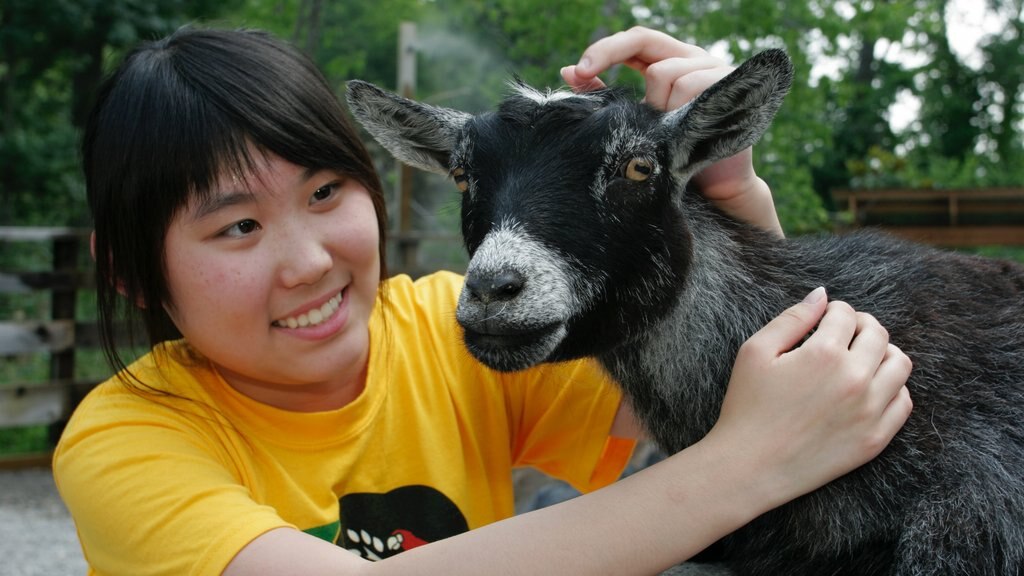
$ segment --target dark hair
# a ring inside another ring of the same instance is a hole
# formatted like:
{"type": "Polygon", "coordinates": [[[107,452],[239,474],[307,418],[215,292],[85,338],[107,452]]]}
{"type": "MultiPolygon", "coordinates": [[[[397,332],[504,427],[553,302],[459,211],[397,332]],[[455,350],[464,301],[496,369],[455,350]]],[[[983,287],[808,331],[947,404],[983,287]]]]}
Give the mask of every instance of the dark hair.
{"type": "Polygon", "coordinates": [[[181,336],[162,306],[169,301],[164,261],[164,238],[172,217],[192,200],[209,194],[219,176],[228,171],[242,177],[253,168],[252,153],[272,153],[294,164],[307,168],[336,170],[361,182],[371,195],[380,231],[381,280],[386,277],[384,252],[386,216],[382,185],[370,158],[329,85],[314,64],[294,47],[262,31],[201,29],[188,26],[160,40],[136,47],[102,85],[85,127],[82,150],[88,200],[94,221],[99,323],[103,348],[113,367],[122,371],[126,366],[119,353],[115,329],[128,329],[130,343],[136,345],[133,326],[144,327],[150,347],[181,336]],[[122,316],[129,321],[127,328],[116,321],[122,316]]]}

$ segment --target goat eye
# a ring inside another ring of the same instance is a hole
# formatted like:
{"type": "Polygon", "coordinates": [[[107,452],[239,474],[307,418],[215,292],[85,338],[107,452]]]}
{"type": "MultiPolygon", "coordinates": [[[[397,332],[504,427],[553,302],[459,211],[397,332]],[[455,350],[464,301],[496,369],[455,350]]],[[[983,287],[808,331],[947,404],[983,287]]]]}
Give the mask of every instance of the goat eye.
{"type": "Polygon", "coordinates": [[[467,177],[463,168],[456,168],[451,172],[454,182],[459,190],[464,193],[468,191],[469,185],[468,177],[467,177]]]}
{"type": "Polygon", "coordinates": [[[649,178],[653,171],[653,164],[649,160],[639,157],[635,157],[628,161],[624,167],[623,171],[623,175],[630,180],[641,182],[649,178]]]}

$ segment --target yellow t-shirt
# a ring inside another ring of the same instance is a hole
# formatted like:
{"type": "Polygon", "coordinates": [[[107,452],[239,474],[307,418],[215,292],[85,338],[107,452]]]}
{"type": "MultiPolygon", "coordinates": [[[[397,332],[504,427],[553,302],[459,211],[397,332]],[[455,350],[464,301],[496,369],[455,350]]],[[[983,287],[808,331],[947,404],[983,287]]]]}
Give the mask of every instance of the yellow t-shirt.
{"type": "Polygon", "coordinates": [[[606,437],[621,396],[596,364],[588,361],[548,365],[514,374],[499,374],[480,365],[464,350],[453,314],[462,277],[441,272],[415,282],[400,276],[388,281],[388,306],[378,304],[370,323],[372,341],[366,389],[354,402],[338,410],[297,414],[261,404],[234,391],[208,364],[187,358],[183,342],[163,344],[128,368],[158,394],[133,392],[115,377],[96,388],[77,408],[55,452],[54,473],[60,491],[73,516],[91,574],[219,574],[236,553],[257,536],[275,527],[295,527],[371,558],[381,558],[510,516],[513,512],[512,467],[532,465],[587,491],[616,480],[628,459],[634,443],[606,437]]]}

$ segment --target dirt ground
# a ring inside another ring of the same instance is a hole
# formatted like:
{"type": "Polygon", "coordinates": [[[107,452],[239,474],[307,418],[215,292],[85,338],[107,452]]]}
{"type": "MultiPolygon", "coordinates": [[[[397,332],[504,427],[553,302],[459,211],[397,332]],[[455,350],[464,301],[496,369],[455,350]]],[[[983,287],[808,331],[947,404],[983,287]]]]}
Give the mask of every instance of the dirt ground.
{"type": "Polygon", "coordinates": [[[0,560],[0,572],[5,576],[50,576],[85,575],[86,565],[81,552],[73,523],[56,490],[50,470],[45,468],[30,469],[0,472],[0,560]]]}

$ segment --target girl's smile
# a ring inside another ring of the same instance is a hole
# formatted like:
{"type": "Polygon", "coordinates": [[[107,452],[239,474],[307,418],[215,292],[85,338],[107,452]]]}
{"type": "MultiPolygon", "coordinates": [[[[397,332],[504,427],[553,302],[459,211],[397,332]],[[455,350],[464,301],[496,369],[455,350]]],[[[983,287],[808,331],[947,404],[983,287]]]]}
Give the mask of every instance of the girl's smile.
{"type": "Polygon", "coordinates": [[[166,238],[166,264],[171,296],[166,310],[190,345],[210,361],[232,387],[256,400],[286,409],[306,411],[335,408],[354,398],[363,389],[362,374],[369,352],[368,320],[376,299],[379,270],[377,221],[369,193],[358,181],[330,170],[314,170],[292,164],[279,157],[254,151],[255,170],[243,179],[225,176],[206,198],[196,199],[172,219],[166,238]]]}
{"type": "Polygon", "coordinates": [[[344,298],[345,291],[342,291],[329,298],[322,305],[312,305],[304,307],[306,311],[292,313],[286,317],[271,322],[273,326],[287,331],[290,335],[313,340],[329,337],[342,328],[347,320],[347,302],[344,298]]]}
{"type": "Polygon", "coordinates": [[[314,326],[318,325],[335,314],[342,302],[342,294],[340,293],[330,298],[321,306],[309,307],[308,312],[298,312],[283,319],[274,321],[274,325],[278,327],[285,327],[293,329],[301,327],[314,326]]]}

